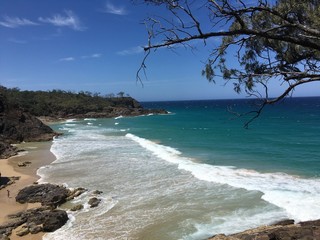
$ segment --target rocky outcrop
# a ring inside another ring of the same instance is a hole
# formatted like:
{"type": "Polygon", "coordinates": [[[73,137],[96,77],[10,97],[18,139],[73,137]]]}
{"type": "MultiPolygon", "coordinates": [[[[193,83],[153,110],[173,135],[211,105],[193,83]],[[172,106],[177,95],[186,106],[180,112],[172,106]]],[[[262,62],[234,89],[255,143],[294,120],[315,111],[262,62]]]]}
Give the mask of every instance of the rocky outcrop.
{"type": "Polygon", "coordinates": [[[16,155],[17,153],[17,148],[8,143],[4,142],[3,141],[2,143],[0,139],[0,160],[2,158],[8,158],[16,155]]]}
{"type": "Polygon", "coordinates": [[[3,235],[9,236],[12,232],[13,229],[17,228],[16,233],[18,236],[22,236],[26,235],[30,233],[35,234],[39,232],[52,232],[58,229],[64,225],[68,220],[68,216],[66,212],[62,210],[52,210],[44,207],[42,208],[31,209],[9,216],[10,221],[5,224],[0,226],[0,236],[3,235]]]}
{"type": "Polygon", "coordinates": [[[0,94],[0,158],[7,158],[13,156],[17,154],[17,149],[9,144],[15,143],[19,143],[23,141],[47,141],[52,139],[56,134],[50,127],[43,124],[40,120],[28,113],[23,111],[15,106],[9,106],[5,97],[0,94]]]}
{"type": "Polygon", "coordinates": [[[0,140],[9,143],[18,143],[24,141],[34,142],[37,141],[47,141],[51,140],[57,134],[48,126],[43,124],[40,120],[28,113],[22,111],[18,109],[8,109],[7,111],[0,113],[0,140]]]}
{"type": "MultiPolygon", "coordinates": [[[[21,190],[16,197],[16,201],[20,203],[34,203],[39,202],[43,206],[39,208],[35,208],[20,212],[9,216],[10,221],[3,225],[0,225],[0,239],[5,239],[12,234],[14,228],[17,236],[23,236],[30,233],[35,234],[39,232],[51,232],[56,230],[63,226],[68,220],[68,216],[66,212],[67,211],[56,209],[58,206],[68,200],[81,195],[81,194],[87,190],[83,188],[77,188],[73,190],[68,189],[63,186],[48,184],[35,184],[27,187],[21,190]]],[[[73,211],[80,210],[84,207],[83,206],[79,206],[73,211]]]]}
{"type": "Polygon", "coordinates": [[[65,187],[51,184],[39,184],[37,185],[33,185],[26,187],[19,192],[16,197],[16,201],[20,203],[34,203],[38,202],[42,204],[44,206],[53,206],[55,207],[64,203],[70,195],[70,190],[66,189],[65,187]]]}
{"type": "Polygon", "coordinates": [[[234,234],[228,236],[220,234],[208,239],[210,240],[301,240],[316,240],[320,239],[320,220],[312,221],[301,222],[295,225],[293,220],[285,220],[287,221],[282,221],[275,224],[269,226],[265,226],[253,229],[248,230],[240,233],[234,234]]]}

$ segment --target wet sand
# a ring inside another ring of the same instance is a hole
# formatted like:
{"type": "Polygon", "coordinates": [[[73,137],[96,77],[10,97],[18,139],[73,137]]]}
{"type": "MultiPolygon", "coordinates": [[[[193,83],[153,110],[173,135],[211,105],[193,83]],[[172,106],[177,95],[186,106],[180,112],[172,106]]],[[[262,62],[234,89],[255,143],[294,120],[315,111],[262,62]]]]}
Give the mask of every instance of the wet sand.
{"type": "MultiPolygon", "coordinates": [[[[50,164],[51,162],[55,160],[55,156],[50,152],[51,142],[43,142],[39,143],[25,143],[17,145],[19,149],[23,149],[27,152],[22,152],[21,155],[16,156],[8,159],[0,159],[0,167],[1,177],[21,177],[15,183],[4,188],[0,190],[0,225],[8,220],[7,216],[27,209],[32,208],[38,206],[35,204],[20,204],[15,201],[15,197],[20,189],[37,181],[40,177],[36,175],[38,169],[42,166],[50,164]],[[24,167],[18,167],[18,163],[22,163],[23,162],[32,162],[24,167]]],[[[14,231],[10,238],[12,240],[20,239],[21,240],[37,240],[42,239],[43,233],[35,234],[33,235],[31,234],[21,237],[16,236],[14,231]]]]}

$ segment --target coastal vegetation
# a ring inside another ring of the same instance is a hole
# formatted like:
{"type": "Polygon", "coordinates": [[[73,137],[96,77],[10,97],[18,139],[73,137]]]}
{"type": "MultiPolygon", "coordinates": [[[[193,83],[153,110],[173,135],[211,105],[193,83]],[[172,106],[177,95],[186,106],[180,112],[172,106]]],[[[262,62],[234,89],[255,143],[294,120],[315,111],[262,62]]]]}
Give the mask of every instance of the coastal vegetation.
{"type": "MultiPolygon", "coordinates": [[[[247,1],[213,0],[194,1],[190,0],[181,1],[177,0],[143,0],[147,4],[152,4],[167,9],[168,15],[148,17],[145,21],[148,34],[148,45],[144,47],[146,54],[136,77],[141,82],[141,72],[145,72],[147,58],[154,49],[165,48],[174,49],[180,45],[194,50],[202,42],[204,48],[208,48],[209,56],[201,73],[211,82],[216,82],[223,78],[225,84],[230,83],[237,93],[243,92],[252,97],[256,97],[260,100],[256,110],[252,111],[252,120],[259,116],[261,112],[266,105],[275,103],[292,94],[294,90],[304,84],[320,81],[320,2],[313,0],[300,1],[296,0],[283,0],[273,1],[269,0],[247,1]],[[276,87],[278,91],[271,91],[276,87]],[[214,39],[214,45],[210,40],[214,39]]],[[[138,0],[134,2],[142,2],[138,0]]]]}
{"type": "Polygon", "coordinates": [[[62,90],[42,91],[21,91],[17,88],[7,88],[2,86],[0,89],[0,158],[6,158],[16,154],[18,150],[10,144],[19,143],[23,141],[49,141],[57,134],[48,126],[37,118],[48,121],[55,121],[70,118],[84,118],[88,117],[101,118],[107,118],[121,116],[134,116],[153,113],[157,114],[166,112],[165,110],[149,109],[144,109],[141,104],[131,97],[125,96],[125,92],[118,92],[117,97],[108,95],[104,97],[97,93],[85,92],[82,91],[77,93],[62,90]]]}
{"type": "Polygon", "coordinates": [[[87,91],[82,91],[75,93],[75,92],[59,90],[43,91],[21,91],[17,88],[10,88],[0,87],[0,93],[7,98],[8,106],[18,107],[36,116],[47,116],[55,118],[71,116],[72,115],[78,115],[85,114],[89,112],[100,112],[107,111],[113,108],[135,108],[142,109],[142,106],[137,101],[130,97],[126,96],[124,92],[120,92],[116,95],[112,94],[107,94],[106,96],[102,96],[98,93],[94,93],[87,91]]]}

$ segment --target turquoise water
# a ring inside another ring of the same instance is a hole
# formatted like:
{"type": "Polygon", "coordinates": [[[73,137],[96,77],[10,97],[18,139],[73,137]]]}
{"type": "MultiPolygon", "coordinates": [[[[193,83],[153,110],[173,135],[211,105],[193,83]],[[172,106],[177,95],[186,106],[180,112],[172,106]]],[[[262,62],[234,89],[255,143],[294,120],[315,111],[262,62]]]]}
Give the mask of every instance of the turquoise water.
{"type": "Polygon", "coordinates": [[[146,107],[153,107],[164,108],[173,113],[168,116],[155,116],[151,118],[138,118],[122,119],[120,127],[130,128],[130,132],[144,138],[156,140],[166,145],[179,149],[185,154],[202,162],[215,165],[230,166],[252,169],[264,172],[272,172],[277,171],[311,177],[320,177],[320,153],[319,149],[320,141],[320,98],[293,98],[286,101],[276,106],[270,106],[262,113],[261,117],[256,120],[246,129],[242,126],[248,118],[238,118],[227,110],[229,106],[233,106],[233,111],[244,113],[252,110],[250,101],[244,100],[200,101],[145,103],[146,107]]]}
{"type": "Polygon", "coordinates": [[[318,219],[320,215],[320,140],[319,136],[320,98],[294,98],[266,109],[260,118],[253,122],[248,129],[244,129],[243,125],[247,118],[237,118],[226,109],[232,105],[233,111],[247,112],[251,103],[245,100],[196,101],[144,103],[145,107],[164,108],[171,112],[167,115],[152,115],[126,118],[70,120],[54,126],[56,130],[63,131],[65,135],[54,140],[51,150],[58,159],[50,165],[38,170],[42,182],[53,182],[74,187],[82,186],[89,189],[88,193],[74,200],[73,204],[82,203],[86,206],[82,211],[70,214],[70,223],[54,233],[46,235],[44,239],[153,239],[180,239],[193,240],[204,239],[218,233],[232,233],[287,218],[294,218],[296,221],[318,219]],[[90,209],[86,203],[94,189],[102,190],[102,204],[96,209],[90,209]]]}

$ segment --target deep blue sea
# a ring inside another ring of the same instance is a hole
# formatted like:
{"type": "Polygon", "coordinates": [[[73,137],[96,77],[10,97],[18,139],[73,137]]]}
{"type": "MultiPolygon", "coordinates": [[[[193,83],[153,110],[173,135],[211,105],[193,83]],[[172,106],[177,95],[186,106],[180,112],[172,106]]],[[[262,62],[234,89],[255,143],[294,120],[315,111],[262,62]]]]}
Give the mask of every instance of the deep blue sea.
{"type": "Polygon", "coordinates": [[[169,115],[153,115],[134,117],[119,117],[112,119],[94,119],[70,120],[53,126],[56,130],[64,132],[64,136],[55,139],[51,149],[58,159],[50,165],[38,170],[42,182],[50,182],[88,188],[89,192],[74,200],[72,204],[84,203],[86,207],[78,213],[70,213],[71,219],[67,225],[54,233],[46,235],[43,239],[100,239],[201,240],[219,233],[229,234],[261,225],[269,224],[282,219],[292,218],[297,221],[316,219],[320,218],[320,97],[313,98],[290,98],[277,105],[267,106],[259,118],[252,122],[247,130],[243,126],[250,116],[239,117],[230,111],[238,113],[246,113],[253,109],[254,100],[225,100],[158,102],[142,103],[147,108],[163,108],[169,111],[169,115]],[[96,189],[103,191],[101,206],[91,210],[86,203],[96,189]]]}

